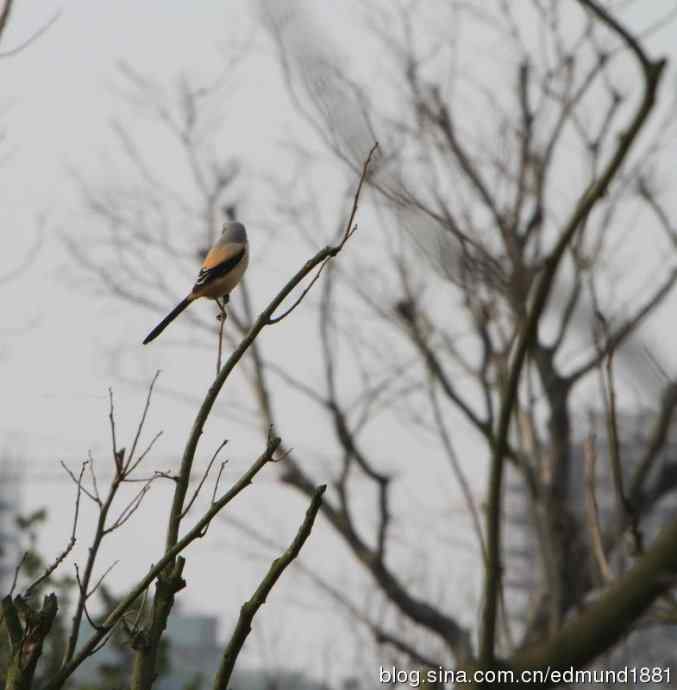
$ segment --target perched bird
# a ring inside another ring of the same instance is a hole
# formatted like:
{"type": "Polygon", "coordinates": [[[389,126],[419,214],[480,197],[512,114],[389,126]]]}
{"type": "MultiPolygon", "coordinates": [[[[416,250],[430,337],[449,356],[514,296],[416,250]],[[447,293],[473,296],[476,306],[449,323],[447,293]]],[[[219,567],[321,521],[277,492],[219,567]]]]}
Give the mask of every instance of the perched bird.
{"type": "Polygon", "coordinates": [[[224,306],[228,300],[229,294],[239,282],[247,268],[249,257],[249,250],[247,236],[244,225],[238,222],[227,222],[224,226],[220,237],[206,255],[196,281],[191,291],[144,339],[143,344],[147,344],[153,340],[180,314],[195,300],[204,297],[216,300],[222,298],[224,306]]]}

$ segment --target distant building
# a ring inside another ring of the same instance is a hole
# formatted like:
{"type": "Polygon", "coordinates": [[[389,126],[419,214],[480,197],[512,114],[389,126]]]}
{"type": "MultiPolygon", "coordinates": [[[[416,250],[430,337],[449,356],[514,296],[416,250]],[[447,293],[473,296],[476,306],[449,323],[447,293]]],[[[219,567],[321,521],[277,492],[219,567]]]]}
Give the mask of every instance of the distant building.
{"type": "MultiPolygon", "coordinates": [[[[165,636],[169,644],[169,657],[170,667],[153,686],[158,690],[184,690],[189,687],[193,690],[205,690],[212,687],[213,679],[219,667],[225,644],[217,638],[218,620],[216,616],[180,613],[171,614],[165,636]]],[[[302,673],[281,669],[235,669],[229,690],[329,690],[327,686],[312,681],[302,673]]],[[[80,686],[95,687],[100,678],[100,668],[118,666],[122,663],[120,652],[108,645],[84,663],[75,675],[76,684],[80,686]]]]}

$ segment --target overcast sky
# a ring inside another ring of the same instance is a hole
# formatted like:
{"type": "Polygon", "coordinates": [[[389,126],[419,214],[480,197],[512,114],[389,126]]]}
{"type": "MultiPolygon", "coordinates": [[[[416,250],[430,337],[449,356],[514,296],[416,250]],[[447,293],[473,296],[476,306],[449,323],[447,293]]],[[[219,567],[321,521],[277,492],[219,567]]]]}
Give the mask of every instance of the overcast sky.
{"type": "MultiPolygon", "coordinates": [[[[219,74],[225,57],[240,49],[245,56],[227,77],[229,98],[220,145],[247,162],[240,184],[241,216],[249,228],[252,245],[251,277],[259,307],[289,273],[307,258],[308,249],[297,242],[275,261],[256,262],[264,251],[273,198],[255,182],[261,173],[287,178],[285,144],[304,130],[289,103],[269,38],[256,22],[251,3],[244,0],[203,0],[199,3],[159,0],[102,3],[89,0],[19,0],[0,50],[10,51],[60,13],[45,34],[17,55],[0,59],[0,123],[7,137],[0,151],[0,225],[3,241],[0,276],[22,264],[38,233],[44,233],[38,256],[15,280],[0,287],[0,369],[2,373],[0,449],[20,460],[26,476],[21,499],[24,510],[47,506],[51,518],[41,543],[47,556],[59,552],[67,540],[73,491],[57,464],[62,459],[75,468],[90,449],[102,468],[109,459],[108,386],[114,387],[123,446],[132,432],[143,403],[143,388],[120,381],[111,369],[111,352],[121,347],[139,382],[148,382],[157,368],[163,369],[161,385],[190,395],[189,403],[161,394],[155,399],[147,431],[165,430],[149,468],[168,469],[182,446],[199,398],[208,387],[214,364],[212,355],[180,352],[169,343],[142,349],[139,343],[160,315],[97,294],[63,248],[62,233],[90,240],[95,229],[89,226],[70,170],[87,179],[105,182],[108,158],[116,147],[110,131],[111,118],[130,118],[116,90],[116,64],[121,60],[169,85],[181,72],[205,83],[219,74]]],[[[232,617],[263,567],[260,560],[253,564],[222,548],[242,538],[218,528],[189,555],[188,588],[180,597],[186,607],[232,617]]],[[[122,588],[159,556],[164,533],[153,530],[169,501],[169,487],[156,487],[132,531],[113,538],[101,566],[119,559],[112,584],[122,588]]],[[[273,538],[285,541],[305,508],[295,496],[282,498],[274,482],[265,479],[240,502],[269,517],[273,538]]],[[[373,44],[351,42],[358,32],[349,3],[316,2],[320,23],[347,52],[358,68],[372,59],[373,44]]],[[[261,443],[253,432],[228,420],[221,429],[211,428],[203,441],[205,457],[223,435],[230,437],[228,477],[233,478],[252,460],[261,443]]],[[[302,614],[292,587],[274,594],[261,622],[282,639],[287,631],[275,622],[302,614]]],[[[335,540],[324,529],[313,535],[306,550],[309,560],[343,553],[335,540]]],[[[634,7],[631,21],[643,27],[675,3],[669,0],[653,0],[634,7]]],[[[314,637],[316,670],[322,669],[321,653],[328,640],[315,635],[324,621],[322,605],[310,615],[309,640],[314,637]]],[[[677,54],[677,24],[651,38],[653,53],[677,54]]],[[[308,663],[306,646],[277,643],[292,666],[308,663]]],[[[344,191],[344,177],[328,176],[326,194],[338,198],[344,191]]],[[[302,342],[297,332],[280,329],[280,348],[302,342]]],[[[85,513],[82,545],[74,555],[82,559],[87,523],[93,513],[85,513]]],[[[318,441],[312,437],[295,439],[295,448],[318,441]]],[[[663,88],[674,89],[675,73],[671,70],[663,88]]],[[[184,287],[178,286],[176,294],[167,297],[167,308],[184,287]]],[[[467,597],[477,594],[465,585],[467,597]]]]}

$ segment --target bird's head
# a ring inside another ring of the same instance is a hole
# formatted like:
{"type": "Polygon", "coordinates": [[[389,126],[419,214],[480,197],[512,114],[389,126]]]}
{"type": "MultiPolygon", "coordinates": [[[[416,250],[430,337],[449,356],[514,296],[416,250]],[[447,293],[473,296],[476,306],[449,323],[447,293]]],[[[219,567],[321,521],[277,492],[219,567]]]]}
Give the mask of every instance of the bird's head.
{"type": "Polygon", "coordinates": [[[247,235],[245,227],[241,222],[226,222],[223,227],[222,236],[224,241],[230,243],[241,243],[243,244],[247,242],[247,235]]]}

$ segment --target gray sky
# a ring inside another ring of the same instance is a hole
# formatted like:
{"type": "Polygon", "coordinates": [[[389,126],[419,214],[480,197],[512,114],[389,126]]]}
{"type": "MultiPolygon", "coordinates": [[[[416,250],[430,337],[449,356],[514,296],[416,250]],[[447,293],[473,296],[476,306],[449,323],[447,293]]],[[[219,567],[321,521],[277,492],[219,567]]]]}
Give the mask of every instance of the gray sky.
{"type": "MultiPolygon", "coordinates": [[[[259,307],[308,255],[308,249],[295,239],[277,261],[256,262],[265,251],[267,223],[274,210],[271,194],[257,185],[258,173],[288,178],[286,142],[306,132],[290,106],[268,37],[254,22],[250,3],[243,0],[204,0],[200,4],[161,0],[96,3],[85,0],[20,0],[0,50],[9,51],[60,11],[61,15],[45,35],[16,56],[0,60],[0,121],[7,133],[7,155],[0,170],[0,225],[5,243],[0,259],[0,275],[20,264],[41,226],[45,236],[40,254],[23,275],[0,289],[0,311],[3,315],[0,367],[3,393],[0,445],[23,460],[27,477],[22,501],[26,510],[46,505],[52,519],[41,542],[46,555],[60,552],[69,534],[73,487],[60,479],[59,459],[75,467],[90,449],[102,468],[109,461],[108,386],[114,386],[122,445],[127,444],[143,402],[143,389],[117,381],[110,367],[111,350],[122,347],[126,372],[148,382],[157,368],[163,369],[160,387],[182,391],[196,399],[205,392],[213,373],[214,359],[202,349],[197,356],[176,347],[171,338],[143,350],[139,343],[159,315],[95,294],[64,250],[59,234],[68,231],[87,241],[95,232],[81,206],[68,168],[89,179],[106,181],[108,159],[115,158],[115,145],[110,133],[110,117],[127,117],[114,88],[116,64],[120,59],[168,84],[181,72],[208,81],[218,74],[224,56],[242,45],[247,55],[228,78],[229,101],[219,145],[243,159],[247,169],[238,189],[242,195],[241,215],[248,228],[253,248],[249,275],[259,307]]],[[[261,568],[222,548],[243,538],[218,526],[189,554],[188,589],[180,597],[187,607],[233,616],[261,568]]],[[[315,635],[325,621],[324,604],[303,613],[293,602],[302,599],[290,586],[272,596],[259,625],[268,625],[272,639],[279,634],[285,660],[293,665],[308,664],[308,650],[314,646],[316,669],[322,671],[322,651],[332,638],[315,635]],[[294,620],[295,645],[286,645],[280,620],[294,620]],[[302,643],[301,616],[309,616],[308,649],[302,643]]],[[[120,559],[110,583],[122,589],[160,553],[164,532],[152,530],[169,502],[169,487],[156,486],[132,528],[113,538],[102,559],[102,567],[120,559]]],[[[305,507],[274,484],[271,471],[234,506],[238,516],[254,516],[279,542],[288,540],[305,507]]],[[[197,406],[159,394],[152,407],[146,432],[165,431],[148,466],[167,470],[181,448],[197,406]]],[[[220,415],[212,421],[201,445],[203,463],[223,436],[231,439],[227,454],[231,459],[227,478],[234,479],[261,447],[255,434],[220,415]]],[[[317,2],[319,22],[348,53],[358,71],[370,62],[375,45],[353,40],[359,29],[351,25],[350,4],[317,2]]],[[[311,335],[300,337],[298,329],[309,323],[301,316],[265,336],[270,347],[288,348],[298,365],[313,347],[311,335]]],[[[345,553],[327,529],[316,531],[305,552],[312,563],[345,553]]],[[[290,421],[291,445],[301,452],[320,442],[322,427],[290,421]]],[[[677,52],[676,25],[651,39],[654,52],[677,52]]],[[[324,189],[328,200],[344,194],[344,175],[328,173],[324,189]]],[[[450,479],[432,473],[420,490],[436,491],[442,500],[450,479]]],[[[467,598],[476,594],[465,573],[461,571],[458,582],[467,598]]],[[[82,538],[74,557],[82,558],[90,513],[84,513],[82,538]]],[[[652,17],[675,4],[666,0],[652,0],[652,17]]],[[[414,455],[422,452],[418,439],[402,440],[414,455]]],[[[644,27],[651,19],[635,8],[633,21],[644,27]]],[[[223,392],[230,405],[237,399],[237,386],[223,392]]],[[[178,285],[176,295],[167,296],[167,308],[184,288],[178,285]]],[[[211,314],[209,305],[195,305],[203,315],[211,314]]],[[[346,568],[347,583],[361,580],[346,568]]],[[[151,140],[162,161],[162,142],[151,140]]],[[[663,88],[675,84],[672,70],[663,88]]],[[[258,658],[253,644],[249,659],[258,658]]],[[[412,522],[412,531],[425,527],[412,522]]]]}

